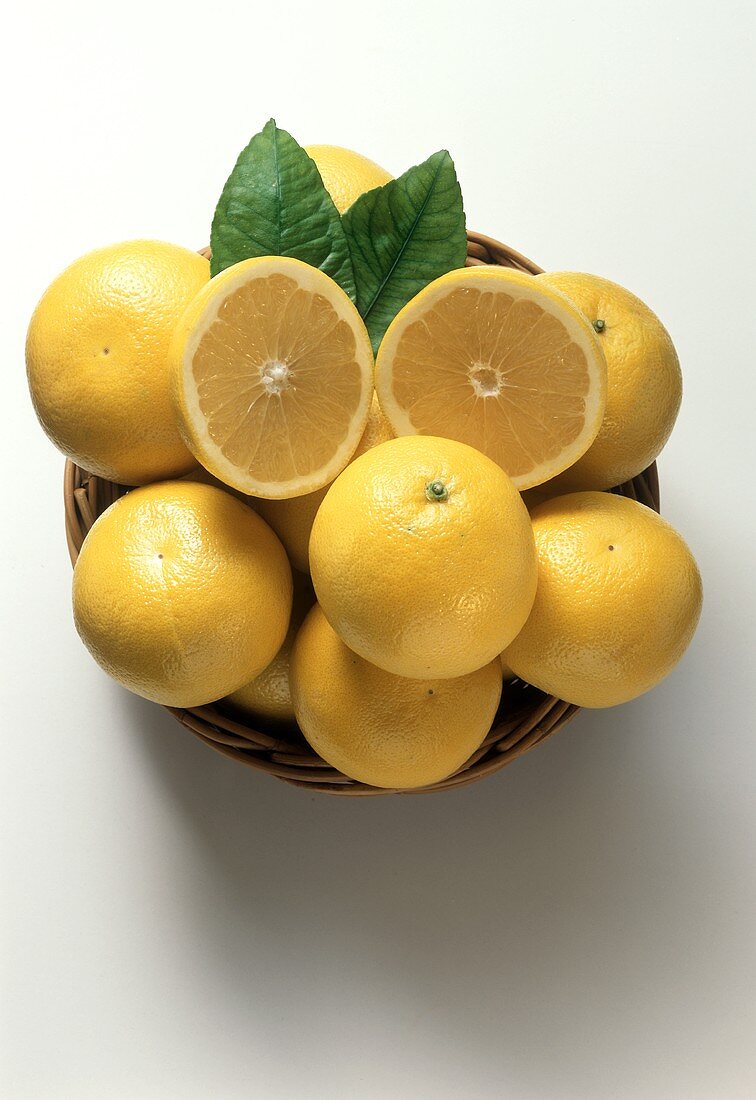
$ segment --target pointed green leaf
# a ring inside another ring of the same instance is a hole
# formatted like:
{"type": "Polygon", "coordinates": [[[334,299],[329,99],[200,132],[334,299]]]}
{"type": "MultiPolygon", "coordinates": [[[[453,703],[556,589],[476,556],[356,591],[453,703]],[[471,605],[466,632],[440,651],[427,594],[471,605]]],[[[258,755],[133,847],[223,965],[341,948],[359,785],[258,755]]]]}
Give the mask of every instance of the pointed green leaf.
{"type": "Polygon", "coordinates": [[[342,216],[349,243],[357,286],[357,306],[367,326],[375,352],[389,324],[403,306],[431,281],[452,269],[464,266],[467,248],[464,212],[461,193],[452,159],[447,151],[442,150],[396,179],[361,196],[342,216]]]}
{"type": "Polygon", "coordinates": [[[355,280],[348,245],[340,217],[313,161],[289,133],[278,128],[272,118],[241,153],[218,202],[211,230],[211,271],[213,275],[242,260],[252,257],[274,255],[294,257],[322,270],[336,281],[350,297],[355,298],[355,280]]]}

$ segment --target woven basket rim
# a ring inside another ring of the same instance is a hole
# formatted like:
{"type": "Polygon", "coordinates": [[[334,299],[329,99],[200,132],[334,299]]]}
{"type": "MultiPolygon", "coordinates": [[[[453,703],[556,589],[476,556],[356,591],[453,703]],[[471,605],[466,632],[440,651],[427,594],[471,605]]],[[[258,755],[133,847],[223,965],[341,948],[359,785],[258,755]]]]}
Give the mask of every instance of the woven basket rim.
{"type": "MultiPolygon", "coordinates": [[[[199,740],[226,757],[310,791],[358,797],[397,794],[421,794],[461,788],[497,772],[560,730],[577,714],[580,708],[516,680],[505,688],[500,706],[485,740],[459,770],[439,783],[410,790],[377,788],[350,779],[316,755],[296,726],[255,728],[214,704],[191,709],[164,708],[199,740]]],[[[95,476],[66,459],[63,488],[66,538],[72,565],[76,562],[83,540],[97,517],[129,489],[95,476]]],[[[484,264],[509,267],[534,275],[544,270],[521,253],[484,234],[468,231],[468,267],[484,264]]],[[[627,496],[659,512],[659,485],[655,462],[648,469],[612,492],[627,496]]]]}

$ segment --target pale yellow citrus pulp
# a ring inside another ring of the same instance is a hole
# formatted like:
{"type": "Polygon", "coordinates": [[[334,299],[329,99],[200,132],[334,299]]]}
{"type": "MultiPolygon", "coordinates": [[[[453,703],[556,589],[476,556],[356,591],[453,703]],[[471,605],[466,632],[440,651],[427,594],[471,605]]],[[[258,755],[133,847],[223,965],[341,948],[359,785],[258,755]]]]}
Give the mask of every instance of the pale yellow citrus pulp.
{"type": "Polygon", "coordinates": [[[174,398],[184,439],[199,462],[224,483],[248,494],[269,498],[284,498],[308,493],[332,481],[348,462],[356,449],[366,425],[373,389],[373,359],[368,333],[355,307],[338,285],[318,269],[286,256],[249,259],[218,274],[194,299],[178,326],[171,348],[174,398]]]}
{"type": "Polygon", "coordinates": [[[452,438],[476,447],[504,469],[519,490],[542,483],[573,464],[589,447],[601,426],[606,394],[606,363],[598,338],[587,319],[563,294],[519,271],[482,266],[448,273],[430,284],[402,309],[388,329],[378,353],[375,390],[384,413],[398,435],[420,434],[452,438]]]}

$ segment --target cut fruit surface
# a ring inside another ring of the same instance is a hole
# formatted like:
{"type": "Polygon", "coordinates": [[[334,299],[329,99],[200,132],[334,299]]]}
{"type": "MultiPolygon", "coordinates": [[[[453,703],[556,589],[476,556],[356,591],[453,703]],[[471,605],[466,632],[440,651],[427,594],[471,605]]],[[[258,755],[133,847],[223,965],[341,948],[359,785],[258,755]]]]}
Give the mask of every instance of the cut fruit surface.
{"type": "Polygon", "coordinates": [[[183,437],[198,461],[221,481],[247,494],[270,498],[287,498],[311,492],[331,482],[351,459],[365,428],[373,389],[373,359],[369,337],[357,310],[342,289],[322,271],[289,257],[265,257],[247,260],[220,273],[195,297],[177,328],[172,344],[173,392],[183,437]]]}
{"type": "Polygon", "coordinates": [[[606,362],[597,336],[587,319],[564,295],[520,272],[495,267],[481,266],[451,272],[430,284],[400,311],[387,331],[377,355],[376,392],[384,414],[398,435],[439,435],[472,445],[499,464],[520,490],[539,484],[568,468],[589,448],[601,425],[606,397],[606,362]]]}

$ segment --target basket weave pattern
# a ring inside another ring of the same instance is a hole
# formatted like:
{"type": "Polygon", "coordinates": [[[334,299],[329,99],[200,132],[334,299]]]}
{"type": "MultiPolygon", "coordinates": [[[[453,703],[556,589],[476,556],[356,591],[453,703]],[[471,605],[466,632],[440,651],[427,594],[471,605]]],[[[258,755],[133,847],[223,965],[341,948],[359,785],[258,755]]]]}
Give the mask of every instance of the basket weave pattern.
{"type": "MultiPolygon", "coordinates": [[[[394,791],[358,783],[334,769],[313,752],[298,729],[265,732],[233,718],[214,705],[190,709],[167,708],[176,719],[202,741],[227,757],[306,789],[339,795],[366,796],[400,793],[422,793],[462,787],[499,770],[558,731],[578,712],[579,708],[517,681],[505,686],[500,707],[490,731],[482,745],[455,774],[418,792],[394,791]]],[[[66,461],[64,491],[66,537],[72,565],[76,560],[84,538],[98,516],[129,489],[101,479],[66,461]]],[[[488,237],[469,232],[467,265],[494,264],[536,274],[542,270],[526,257],[488,237]]],[[[655,463],[643,473],[614,491],[659,511],[659,488],[655,463]]]]}

